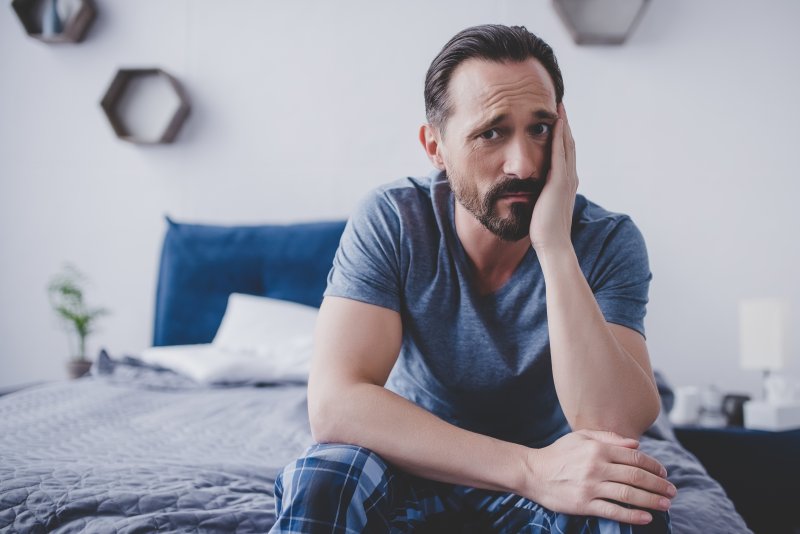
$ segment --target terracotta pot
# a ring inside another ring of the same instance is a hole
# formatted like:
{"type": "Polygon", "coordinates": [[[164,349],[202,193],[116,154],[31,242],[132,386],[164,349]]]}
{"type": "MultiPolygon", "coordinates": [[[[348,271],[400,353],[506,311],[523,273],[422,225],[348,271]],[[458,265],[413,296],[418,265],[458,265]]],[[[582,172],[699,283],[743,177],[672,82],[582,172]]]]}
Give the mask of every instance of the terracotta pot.
{"type": "Polygon", "coordinates": [[[75,379],[79,378],[85,375],[89,370],[93,362],[86,360],[72,360],[67,363],[68,374],[70,378],[75,379]]]}

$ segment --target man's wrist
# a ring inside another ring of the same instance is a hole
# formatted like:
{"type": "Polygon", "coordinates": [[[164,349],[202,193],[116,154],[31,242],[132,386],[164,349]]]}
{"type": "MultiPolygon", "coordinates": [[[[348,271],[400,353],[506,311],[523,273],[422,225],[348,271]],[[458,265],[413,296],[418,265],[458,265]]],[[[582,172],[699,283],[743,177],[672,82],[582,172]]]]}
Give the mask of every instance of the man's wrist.
{"type": "Polygon", "coordinates": [[[520,444],[502,441],[496,441],[494,456],[501,460],[501,464],[494,466],[490,481],[486,481],[491,489],[508,492],[527,497],[531,487],[531,475],[533,471],[529,462],[532,457],[531,452],[536,450],[520,444]]]}
{"type": "Polygon", "coordinates": [[[577,256],[571,241],[567,241],[548,245],[541,244],[534,247],[540,265],[546,278],[548,273],[556,270],[560,271],[566,266],[573,264],[577,264],[577,256]]]}
{"type": "Polygon", "coordinates": [[[526,498],[534,500],[536,477],[535,478],[537,460],[540,453],[539,449],[529,448],[526,447],[523,452],[520,472],[522,476],[519,478],[518,487],[513,491],[517,494],[526,498]]]}

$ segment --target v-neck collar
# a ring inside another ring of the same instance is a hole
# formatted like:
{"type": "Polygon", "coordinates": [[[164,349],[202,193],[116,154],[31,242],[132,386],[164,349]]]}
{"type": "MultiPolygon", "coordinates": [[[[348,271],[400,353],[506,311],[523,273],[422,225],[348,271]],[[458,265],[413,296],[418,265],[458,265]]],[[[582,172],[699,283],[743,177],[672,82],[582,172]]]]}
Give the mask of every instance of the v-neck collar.
{"type": "Polygon", "coordinates": [[[462,273],[463,278],[467,284],[470,292],[478,299],[491,300],[500,300],[517,285],[519,278],[526,275],[532,275],[532,266],[538,259],[532,246],[530,246],[510,277],[497,290],[487,293],[479,292],[475,279],[475,268],[458,236],[455,223],[455,204],[456,200],[452,190],[448,187],[449,192],[446,211],[447,225],[454,246],[458,270],[462,273]]]}

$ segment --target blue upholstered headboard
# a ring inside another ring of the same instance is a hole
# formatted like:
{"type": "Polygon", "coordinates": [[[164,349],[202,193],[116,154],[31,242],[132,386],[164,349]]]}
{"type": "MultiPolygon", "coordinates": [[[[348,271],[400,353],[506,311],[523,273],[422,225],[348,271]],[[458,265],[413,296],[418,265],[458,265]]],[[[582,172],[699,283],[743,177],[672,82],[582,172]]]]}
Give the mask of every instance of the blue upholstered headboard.
{"type": "Polygon", "coordinates": [[[208,343],[213,339],[224,313],[229,295],[234,292],[265,296],[316,306],[320,305],[333,258],[345,225],[345,221],[307,223],[290,225],[224,226],[185,224],[167,218],[168,226],[162,250],[157,289],[153,344],[157,346],[183,344],[208,343]]]}

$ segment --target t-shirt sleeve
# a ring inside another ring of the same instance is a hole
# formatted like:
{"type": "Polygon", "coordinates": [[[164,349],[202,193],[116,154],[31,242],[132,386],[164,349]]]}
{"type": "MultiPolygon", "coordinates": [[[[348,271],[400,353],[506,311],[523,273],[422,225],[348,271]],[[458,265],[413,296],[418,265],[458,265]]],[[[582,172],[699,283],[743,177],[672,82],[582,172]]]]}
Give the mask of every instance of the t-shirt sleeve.
{"type": "Polygon", "coordinates": [[[397,210],[384,193],[377,191],[367,196],[359,205],[349,219],[344,231],[329,274],[325,296],[343,297],[391,309],[400,313],[401,306],[399,237],[400,225],[397,210]]]}
{"type": "Polygon", "coordinates": [[[608,235],[597,258],[590,281],[593,292],[606,321],[628,327],[645,335],[644,322],[650,282],[652,278],[644,238],[631,219],[624,217],[608,235]]]}

